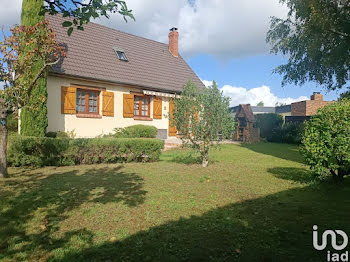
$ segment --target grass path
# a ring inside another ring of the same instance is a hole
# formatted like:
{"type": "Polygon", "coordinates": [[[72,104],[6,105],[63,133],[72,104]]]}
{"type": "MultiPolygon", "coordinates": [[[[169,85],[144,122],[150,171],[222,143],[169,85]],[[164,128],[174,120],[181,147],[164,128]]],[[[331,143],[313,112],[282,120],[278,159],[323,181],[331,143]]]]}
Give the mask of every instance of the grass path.
{"type": "Polygon", "coordinates": [[[312,183],[307,167],[303,165],[295,146],[274,144],[245,145],[224,145],[212,151],[210,167],[203,169],[198,163],[197,155],[187,150],[164,151],[158,163],[132,163],[116,165],[79,166],[67,167],[50,167],[34,170],[10,169],[11,178],[0,182],[0,261],[196,261],[326,261],[324,252],[315,251],[312,246],[312,225],[317,224],[321,229],[342,229],[350,233],[350,179],[342,185],[312,183]]]}

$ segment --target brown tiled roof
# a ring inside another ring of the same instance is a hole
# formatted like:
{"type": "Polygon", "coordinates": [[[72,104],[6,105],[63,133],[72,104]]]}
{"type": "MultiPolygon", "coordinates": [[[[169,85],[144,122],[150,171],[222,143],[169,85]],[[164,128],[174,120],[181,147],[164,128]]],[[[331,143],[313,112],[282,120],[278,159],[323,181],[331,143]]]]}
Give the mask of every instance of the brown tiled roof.
{"type": "Polygon", "coordinates": [[[249,123],[250,122],[255,122],[255,118],[251,108],[250,104],[240,104],[239,107],[238,111],[236,115],[236,119],[237,121],[237,117],[241,117],[241,113],[243,113],[243,115],[249,123]]]}
{"type": "Polygon", "coordinates": [[[84,31],[74,30],[73,34],[69,37],[67,34],[67,28],[62,28],[62,22],[68,20],[59,15],[54,16],[47,16],[50,25],[55,31],[58,42],[66,47],[67,55],[59,65],[54,68],[54,73],[106,81],[140,86],[141,88],[158,90],[162,91],[181,92],[183,87],[189,79],[199,86],[204,86],[200,79],[191,69],[181,56],[177,57],[173,57],[168,50],[168,45],[158,42],[133,35],[93,23],[84,25],[84,31]],[[118,59],[113,48],[118,48],[123,50],[128,58],[128,62],[122,61],[118,59]]]}

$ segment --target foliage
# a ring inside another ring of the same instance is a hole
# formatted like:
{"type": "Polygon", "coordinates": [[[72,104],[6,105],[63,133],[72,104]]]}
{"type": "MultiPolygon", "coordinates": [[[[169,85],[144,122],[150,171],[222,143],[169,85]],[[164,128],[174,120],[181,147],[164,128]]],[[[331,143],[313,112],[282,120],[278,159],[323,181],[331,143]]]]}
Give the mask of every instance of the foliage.
{"type": "Polygon", "coordinates": [[[301,144],[302,138],[304,132],[304,128],[305,124],[302,122],[292,122],[288,123],[284,123],[280,129],[275,131],[278,135],[279,134],[276,138],[280,137],[280,141],[278,141],[282,143],[295,144],[301,144]]]}
{"type": "Polygon", "coordinates": [[[257,106],[262,107],[264,107],[264,103],[265,102],[261,101],[257,104],[257,106]]]}
{"type": "Polygon", "coordinates": [[[86,1],[64,0],[44,0],[46,4],[43,11],[48,12],[51,16],[59,13],[63,14],[63,17],[70,17],[74,18],[63,22],[62,26],[67,28],[67,32],[70,36],[75,28],[79,30],[84,30],[84,24],[87,24],[91,19],[95,19],[99,17],[104,17],[108,18],[110,17],[109,13],[118,13],[123,16],[126,22],[128,17],[135,20],[131,10],[129,10],[125,1],[115,0],[90,0],[86,1]]]}
{"type": "Polygon", "coordinates": [[[347,91],[341,94],[340,95],[339,99],[341,100],[342,99],[350,99],[350,91],[347,91]]]}
{"type": "MultiPolygon", "coordinates": [[[[47,112],[47,76],[46,71],[40,78],[37,82],[37,87],[33,91],[28,103],[27,106],[22,109],[20,117],[21,119],[21,134],[25,136],[45,136],[46,129],[48,125],[47,112]]],[[[33,26],[40,22],[44,20],[44,15],[41,11],[44,5],[44,1],[32,0],[25,0],[22,2],[21,25],[26,26],[33,26]]],[[[26,78],[30,78],[30,74],[34,75],[39,72],[39,71],[42,66],[43,62],[39,59],[33,66],[30,73],[27,76],[26,74],[21,77],[26,78]]],[[[24,51],[20,56],[27,56],[26,52],[31,50],[34,46],[28,45],[24,51]]]]}
{"type": "Polygon", "coordinates": [[[218,88],[214,80],[212,87],[199,89],[196,85],[189,81],[184,88],[181,96],[174,99],[174,110],[173,114],[169,114],[170,119],[176,127],[180,135],[184,145],[189,145],[200,152],[203,166],[207,166],[210,146],[224,139],[231,138],[235,127],[233,116],[229,112],[229,98],[223,96],[222,92],[218,88]]]}
{"type": "Polygon", "coordinates": [[[122,138],[155,138],[157,134],[158,130],[157,128],[153,126],[143,125],[132,125],[134,126],[129,126],[125,128],[118,128],[114,129],[114,132],[113,137],[122,138]]]}
{"type": "Polygon", "coordinates": [[[9,132],[18,133],[18,120],[16,115],[12,114],[10,114],[9,116],[8,114],[7,121],[7,127],[9,132]]]}
{"type": "Polygon", "coordinates": [[[8,162],[10,166],[57,166],[87,164],[108,163],[131,162],[131,161],[144,162],[155,161],[159,159],[160,153],[164,146],[164,141],[156,139],[125,139],[107,138],[85,139],[54,138],[44,137],[26,137],[21,136],[11,138],[8,154],[8,162]]]}
{"type": "Polygon", "coordinates": [[[340,179],[350,174],[350,100],[345,99],[329,105],[319,110],[317,115],[313,116],[311,120],[306,123],[304,135],[302,141],[301,152],[305,158],[306,162],[317,175],[321,177],[325,177],[331,175],[336,179],[340,179]]]}
{"type": "Polygon", "coordinates": [[[52,132],[48,132],[46,133],[46,137],[55,138],[70,138],[74,139],[76,136],[75,130],[71,130],[73,131],[63,132],[65,131],[52,132]]]}
{"type": "MultiPolygon", "coordinates": [[[[0,94],[0,98],[4,99],[3,107],[5,107],[9,113],[15,112],[16,113],[29,102],[31,96],[33,91],[37,86],[37,82],[48,69],[52,65],[56,64],[65,53],[63,47],[59,46],[55,39],[55,34],[50,28],[49,30],[47,21],[43,21],[33,26],[16,26],[10,29],[12,35],[8,37],[4,35],[4,39],[0,44],[0,75],[4,85],[4,90],[0,94]],[[44,62],[39,71],[36,70],[38,61],[44,62]],[[30,51],[26,48],[30,46],[30,51]]],[[[44,101],[38,101],[39,104],[44,101]]]]}
{"type": "Polygon", "coordinates": [[[276,142],[276,135],[278,131],[278,130],[282,128],[283,121],[283,117],[281,115],[273,113],[270,113],[266,114],[260,114],[256,115],[256,124],[260,129],[260,135],[261,137],[266,139],[271,142],[276,142]]]}
{"type": "Polygon", "coordinates": [[[331,90],[343,87],[350,78],[349,67],[350,69],[350,2],[347,0],[335,0],[331,1],[321,0],[280,0],[280,2],[287,5],[290,10],[286,19],[281,19],[274,16],[271,21],[270,29],[267,35],[267,41],[272,44],[272,53],[281,53],[289,56],[288,63],[277,67],[273,72],[283,75],[283,85],[288,83],[299,84],[303,84],[308,81],[313,81],[331,90]]]}

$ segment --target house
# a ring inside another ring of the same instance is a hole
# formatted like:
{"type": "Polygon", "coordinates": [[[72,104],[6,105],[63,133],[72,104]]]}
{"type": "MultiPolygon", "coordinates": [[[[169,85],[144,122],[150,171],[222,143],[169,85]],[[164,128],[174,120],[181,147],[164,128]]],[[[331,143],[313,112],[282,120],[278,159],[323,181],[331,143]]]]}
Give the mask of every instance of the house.
{"type": "Polygon", "coordinates": [[[67,36],[67,28],[63,28],[62,23],[68,19],[57,15],[47,17],[49,24],[56,34],[57,42],[65,47],[67,55],[58,65],[54,67],[47,80],[48,132],[66,131],[74,131],[77,137],[94,137],[112,132],[114,128],[121,128],[137,124],[152,125],[158,129],[158,137],[165,139],[171,136],[176,136],[176,128],[172,126],[168,118],[168,113],[172,111],[173,107],[172,99],[181,92],[186,82],[190,80],[200,87],[204,87],[202,82],[180,55],[178,51],[179,31],[175,28],[171,29],[169,35],[169,44],[165,44],[109,28],[99,24],[91,23],[84,25],[84,31],[75,30],[71,36],[67,36]]]}
{"type": "Polygon", "coordinates": [[[323,99],[323,95],[318,92],[314,92],[312,96],[311,94],[310,100],[303,101],[297,102],[291,104],[291,116],[311,116],[316,114],[318,110],[319,109],[333,102],[334,101],[324,101],[323,99]]]}
{"type": "Polygon", "coordinates": [[[255,117],[252,111],[250,104],[241,104],[240,106],[239,104],[237,111],[235,115],[235,120],[237,123],[237,127],[234,136],[234,140],[248,143],[252,143],[259,142],[260,140],[260,129],[256,127],[255,122],[256,122],[255,117]]]}
{"type": "MultiPolygon", "coordinates": [[[[293,119],[292,123],[293,122],[299,120],[303,121],[310,118],[311,116],[316,114],[317,110],[333,102],[334,101],[323,101],[323,95],[319,92],[315,92],[311,95],[310,100],[296,102],[289,105],[283,105],[274,107],[256,106],[251,106],[252,114],[256,115],[260,114],[273,113],[279,114],[283,116],[287,122],[293,119]]],[[[239,110],[240,106],[230,107],[231,112],[234,114],[239,110]]]]}

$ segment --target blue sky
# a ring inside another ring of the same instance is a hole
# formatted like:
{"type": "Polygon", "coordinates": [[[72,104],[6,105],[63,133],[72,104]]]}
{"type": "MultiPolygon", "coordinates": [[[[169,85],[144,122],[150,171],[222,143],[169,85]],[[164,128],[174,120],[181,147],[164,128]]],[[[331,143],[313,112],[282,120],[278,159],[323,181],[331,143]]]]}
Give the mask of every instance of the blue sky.
{"type": "MultiPolygon", "coordinates": [[[[286,17],[287,8],[280,4],[278,0],[188,0],[127,0],[128,6],[136,18],[136,22],[130,21],[126,24],[119,14],[112,15],[109,19],[98,19],[94,21],[117,29],[158,41],[168,43],[168,29],[174,26],[178,27],[180,35],[179,46],[179,51],[199,77],[207,84],[209,80],[216,80],[225,94],[231,98],[231,106],[240,103],[249,103],[253,105],[263,100],[266,105],[273,105],[277,102],[287,103],[307,99],[315,91],[321,91],[327,100],[337,99],[340,92],[328,92],[313,83],[308,83],[303,86],[288,85],[282,88],[281,83],[282,77],[271,72],[275,67],[286,62],[288,58],[269,54],[269,47],[265,41],[266,34],[271,16],[286,17]]],[[[20,16],[21,0],[0,0],[0,25],[8,26],[19,22],[20,16]]]]}

